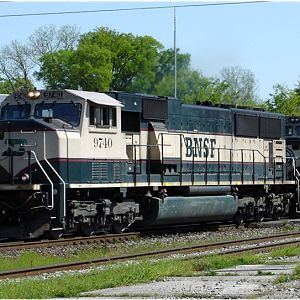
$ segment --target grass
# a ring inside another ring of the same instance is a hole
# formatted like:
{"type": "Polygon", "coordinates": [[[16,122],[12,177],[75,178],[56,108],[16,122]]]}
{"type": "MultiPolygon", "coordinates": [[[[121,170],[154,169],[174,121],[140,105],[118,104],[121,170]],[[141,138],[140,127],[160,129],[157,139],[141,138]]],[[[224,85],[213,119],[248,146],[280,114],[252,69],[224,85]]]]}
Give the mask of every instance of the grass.
{"type": "MultiPolygon", "coordinates": [[[[222,242],[222,238],[217,239],[213,239],[202,242],[198,240],[191,240],[187,242],[186,240],[178,241],[171,240],[168,242],[155,241],[151,243],[143,240],[138,240],[134,243],[119,243],[113,244],[109,243],[94,245],[94,249],[76,251],[76,252],[67,252],[57,253],[60,254],[55,256],[53,255],[39,254],[33,251],[26,251],[16,257],[0,257],[0,271],[22,268],[35,267],[74,261],[95,259],[100,257],[104,258],[121,255],[138,253],[166,249],[172,249],[177,247],[197,245],[205,243],[222,242]]],[[[300,249],[291,247],[288,253],[284,255],[288,256],[300,254],[300,249]]],[[[273,257],[285,256],[278,251],[272,253],[273,257]]],[[[293,228],[287,223],[289,231],[293,228]]]]}
{"type": "Polygon", "coordinates": [[[9,258],[1,257],[0,260],[0,271],[15,269],[29,268],[34,267],[59,263],[61,263],[65,260],[63,258],[50,256],[46,255],[41,255],[30,251],[22,253],[19,257],[9,258]]]}
{"type": "Polygon", "coordinates": [[[15,257],[0,257],[0,271],[4,271],[8,270],[34,267],[43,266],[67,262],[71,262],[85,260],[89,260],[101,257],[104,258],[127,254],[131,254],[152,251],[166,249],[173,249],[177,247],[199,244],[201,243],[198,241],[192,241],[188,243],[179,243],[173,242],[167,243],[157,242],[150,244],[142,244],[136,243],[132,245],[124,243],[120,244],[101,245],[97,246],[97,244],[94,249],[76,251],[76,252],[65,254],[60,256],[56,255],[51,255],[43,254],[32,251],[28,251],[22,252],[19,256],[15,257]]]}
{"type": "Polygon", "coordinates": [[[292,245],[290,246],[283,247],[281,248],[275,249],[270,253],[270,257],[274,258],[279,257],[290,257],[300,255],[300,247],[299,247],[292,245]]]}
{"type": "Polygon", "coordinates": [[[298,264],[294,270],[292,274],[282,274],[278,275],[276,279],[274,281],[275,284],[285,283],[290,281],[293,280],[299,280],[300,278],[300,264],[298,264]]]}
{"type": "Polygon", "coordinates": [[[262,256],[258,255],[230,256],[218,256],[214,255],[209,257],[188,259],[167,259],[155,261],[149,261],[143,260],[138,263],[126,264],[125,263],[109,266],[101,270],[94,270],[85,274],[67,275],[57,278],[47,278],[47,280],[35,280],[31,278],[15,281],[4,281],[0,282],[0,298],[42,298],[65,297],[78,297],[82,292],[113,287],[130,284],[147,282],[155,280],[160,280],[166,277],[173,276],[195,276],[200,270],[207,271],[243,263],[254,264],[261,262],[262,256]]]}
{"type": "MultiPolygon", "coordinates": [[[[205,275],[214,275],[216,269],[231,267],[236,265],[268,263],[268,257],[279,257],[300,255],[300,248],[296,246],[290,246],[274,250],[268,254],[253,255],[253,254],[219,256],[215,255],[205,257],[185,259],[166,259],[154,261],[148,261],[144,260],[130,264],[122,263],[114,265],[108,265],[104,268],[91,271],[85,274],[64,275],[59,277],[53,277],[49,276],[46,280],[27,278],[19,280],[6,280],[0,281],[0,298],[43,298],[66,297],[78,297],[82,292],[125,285],[160,280],[166,277],[173,276],[196,276],[201,272],[205,275]]],[[[91,250],[79,251],[65,257],[52,256],[39,254],[31,251],[25,252],[17,258],[0,258],[0,270],[23,268],[87,259],[114,256],[126,253],[132,253],[160,249],[160,243],[155,243],[149,246],[138,245],[138,246],[125,245],[117,247],[113,245],[96,248],[91,250]]],[[[285,282],[295,278],[300,278],[300,265],[290,277],[283,275],[278,277],[276,283],[285,282]]],[[[171,248],[170,244],[166,244],[163,248],[171,248]]]]}
{"type": "MultiPolygon", "coordinates": [[[[112,265],[108,265],[101,269],[93,270],[83,274],[76,273],[73,275],[66,275],[58,277],[49,277],[45,280],[30,278],[15,280],[0,281],[0,298],[40,298],[69,297],[79,297],[81,293],[94,290],[114,287],[157,280],[172,276],[196,276],[200,273],[214,275],[214,270],[244,264],[258,264],[265,263],[268,255],[264,254],[255,255],[247,254],[245,255],[228,255],[222,256],[218,255],[214,255],[206,257],[182,259],[143,260],[138,262],[128,263],[123,263],[112,265]]],[[[300,278],[300,266],[298,266],[292,276],[292,278],[300,278]]],[[[291,279],[282,275],[278,279],[276,283],[283,282],[291,279]]],[[[293,253],[289,246],[279,253],[293,253]]],[[[31,260],[34,256],[29,255],[28,259],[31,260]]]]}
{"type": "Polygon", "coordinates": [[[64,297],[77,297],[81,292],[112,287],[140,282],[146,282],[150,280],[157,280],[169,276],[184,274],[189,274],[189,267],[179,262],[175,264],[171,261],[154,263],[143,261],[144,262],[131,264],[130,265],[122,264],[102,270],[95,270],[83,275],[69,275],[58,278],[49,278],[46,280],[39,280],[27,279],[17,282],[5,282],[1,284],[0,295],[1,298],[41,298],[64,297]]]}

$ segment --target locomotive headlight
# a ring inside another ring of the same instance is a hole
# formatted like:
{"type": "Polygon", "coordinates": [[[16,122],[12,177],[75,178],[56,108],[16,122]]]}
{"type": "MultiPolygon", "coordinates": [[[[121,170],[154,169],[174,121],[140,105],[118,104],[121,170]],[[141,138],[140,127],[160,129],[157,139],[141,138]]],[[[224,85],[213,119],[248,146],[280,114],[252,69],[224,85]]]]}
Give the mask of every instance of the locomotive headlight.
{"type": "Polygon", "coordinates": [[[25,173],[23,173],[21,177],[21,179],[24,183],[25,182],[29,180],[29,174],[25,173]]]}
{"type": "Polygon", "coordinates": [[[41,91],[35,90],[34,93],[34,97],[37,98],[39,97],[41,93],[39,92],[41,91]]]}
{"type": "Polygon", "coordinates": [[[29,91],[27,95],[28,95],[29,98],[34,99],[38,98],[40,95],[41,94],[40,91],[38,91],[35,87],[33,90],[29,91]]]}
{"type": "Polygon", "coordinates": [[[30,98],[34,97],[34,91],[29,91],[28,94],[29,99],[30,98]]]}

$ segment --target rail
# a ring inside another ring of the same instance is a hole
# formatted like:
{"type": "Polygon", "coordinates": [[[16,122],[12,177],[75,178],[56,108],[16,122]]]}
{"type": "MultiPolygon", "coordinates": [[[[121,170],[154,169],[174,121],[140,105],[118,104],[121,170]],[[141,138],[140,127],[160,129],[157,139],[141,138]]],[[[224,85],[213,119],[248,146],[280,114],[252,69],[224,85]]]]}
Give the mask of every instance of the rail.
{"type": "Polygon", "coordinates": [[[61,238],[57,240],[25,241],[17,242],[0,242],[0,253],[6,251],[29,250],[53,247],[65,247],[77,245],[105,244],[106,243],[121,241],[125,241],[133,239],[140,237],[140,233],[136,232],[130,232],[132,233],[112,234],[107,234],[97,235],[86,237],[67,237],[61,238]]]}

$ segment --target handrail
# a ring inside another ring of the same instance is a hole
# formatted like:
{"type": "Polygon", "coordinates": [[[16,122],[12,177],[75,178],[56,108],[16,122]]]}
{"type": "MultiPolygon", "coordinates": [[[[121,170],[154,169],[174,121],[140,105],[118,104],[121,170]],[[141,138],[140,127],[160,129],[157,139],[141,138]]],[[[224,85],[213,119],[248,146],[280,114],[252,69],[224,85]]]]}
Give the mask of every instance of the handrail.
{"type": "MultiPolygon", "coordinates": [[[[236,149],[221,147],[217,147],[213,149],[217,151],[217,157],[212,159],[209,157],[203,156],[201,160],[201,158],[197,159],[197,161],[204,162],[205,164],[206,175],[205,176],[204,181],[207,182],[208,170],[208,165],[209,161],[214,161],[217,159],[218,166],[217,173],[217,180],[220,184],[220,177],[222,172],[220,168],[222,152],[230,151],[229,156],[226,160],[229,159],[230,167],[230,182],[232,182],[232,177],[233,173],[232,166],[233,162],[232,156],[237,152],[241,152],[241,159],[242,171],[237,173],[240,173],[242,182],[244,181],[244,175],[249,174],[245,172],[244,166],[246,162],[245,157],[248,151],[251,154],[249,159],[252,165],[252,178],[253,184],[255,181],[255,164],[258,160],[262,160],[261,162],[264,166],[264,180],[266,184],[268,178],[267,165],[274,168],[274,173],[272,179],[275,184],[276,178],[276,171],[280,171],[275,169],[277,161],[279,158],[283,167],[289,157],[285,157],[279,156],[270,158],[269,156],[265,156],[259,149],[241,148],[234,148],[236,149]],[[266,161],[270,159],[270,162],[266,161]]],[[[136,145],[129,145],[135,147],[147,147],[147,152],[148,158],[147,162],[148,168],[150,163],[149,157],[149,153],[150,147],[158,146],[162,147],[161,152],[162,168],[161,172],[162,178],[161,180],[163,184],[163,175],[164,155],[164,146],[173,146],[168,144],[164,144],[164,136],[180,136],[180,152],[179,159],[180,166],[179,175],[181,176],[186,173],[182,170],[183,163],[182,142],[182,138],[185,134],[179,133],[160,132],[157,136],[157,140],[155,145],[144,145],[140,144],[136,145]]],[[[197,156],[194,155],[196,146],[190,147],[193,149],[191,157],[186,157],[186,161],[190,161],[188,160],[191,159],[192,166],[192,170],[187,173],[191,173],[191,181],[193,185],[195,178],[195,174],[202,174],[204,171],[196,171],[195,167],[196,159],[197,156]]],[[[281,180],[284,181],[284,171],[282,168],[282,176],[281,180]]],[[[150,175],[148,169],[148,182],[150,182],[150,175]]],[[[135,164],[137,163],[135,160],[135,164]]],[[[300,203],[299,206],[300,209],[300,203]]]]}
{"type": "Polygon", "coordinates": [[[300,174],[297,168],[296,167],[296,161],[295,163],[296,158],[293,158],[292,160],[294,175],[295,178],[297,183],[297,202],[296,213],[300,213],[300,185],[299,187],[300,183],[300,174]]]}
{"type": "Polygon", "coordinates": [[[47,173],[42,166],[38,160],[36,154],[33,150],[28,151],[32,154],[33,154],[34,158],[35,158],[36,162],[50,183],[51,187],[51,203],[50,207],[48,204],[48,207],[51,211],[54,207],[54,194],[53,183],[49,177],[47,173]]]}
{"type": "MultiPolygon", "coordinates": [[[[268,157],[264,156],[258,149],[242,149],[240,148],[236,149],[220,147],[216,147],[218,148],[214,148],[217,152],[217,157],[212,159],[214,162],[217,158],[218,165],[218,169],[217,173],[218,177],[220,176],[219,171],[220,173],[219,166],[221,162],[220,158],[221,154],[219,154],[223,152],[229,151],[229,156],[226,158],[229,159],[230,168],[229,173],[230,177],[229,179],[232,183],[232,174],[233,176],[232,165],[233,161],[232,156],[235,153],[241,153],[241,161],[240,161],[242,168],[241,172],[237,172],[241,174],[241,180],[243,183],[244,177],[244,166],[245,162],[244,158],[244,154],[248,152],[250,153],[252,158],[250,158],[252,166],[252,181],[255,182],[255,163],[258,161],[254,158],[256,153],[263,159],[262,163],[263,163],[265,167],[264,172],[264,179],[266,183],[267,177],[267,169],[266,167],[267,163],[266,161],[268,157]]],[[[202,175],[203,171],[195,172],[194,164],[196,163],[194,152],[194,150],[198,148],[194,146],[193,149],[191,158],[192,168],[192,182],[194,182],[194,175],[193,173],[202,175]]],[[[272,166],[275,171],[276,160],[280,159],[282,164],[286,163],[286,160],[290,159],[290,157],[285,157],[279,156],[281,157],[272,157],[272,166]]],[[[204,156],[203,158],[197,161],[204,162],[205,166],[205,176],[208,176],[207,171],[208,157],[204,156]]],[[[275,183],[276,179],[276,175],[274,170],[274,174],[272,179],[275,183]]],[[[284,181],[284,172],[282,169],[282,176],[281,180],[284,181]]],[[[300,203],[299,206],[300,208],[300,203]]]]}
{"type": "Polygon", "coordinates": [[[45,130],[44,132],[44,156],[43,158],[45,162],[49,165],[52,170],[62,183],[63,185],[63,212],[64,218],[66,215],[66,184],[62,177],[59,174],[48,160],[46,156],[46,139],[45,130]]]}

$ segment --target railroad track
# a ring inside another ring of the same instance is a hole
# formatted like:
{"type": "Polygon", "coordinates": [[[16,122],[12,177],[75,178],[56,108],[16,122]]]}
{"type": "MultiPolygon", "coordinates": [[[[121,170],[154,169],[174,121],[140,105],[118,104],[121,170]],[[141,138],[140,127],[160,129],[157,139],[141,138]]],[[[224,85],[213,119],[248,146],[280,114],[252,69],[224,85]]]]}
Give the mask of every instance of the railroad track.
{"type": "Polygon", "coordinates": [[[156,228],[139,231],[132,232],[120,234],[111,234],[95,235],[87,237],[79,237],[61,238],[57,240],[50,240],[28,241],[6,242],[0,242],[0,253],[4,251],[15,250],[25,250],[43,248],[55,247],[59,247],[73,245],[96,244],[101,243],[121,241],[132,239],[142,236],[143,237],[151,235],[167,234],[171,234],[191,232],[202,232],[206,230],[218,231],[231,229],[232,228],[236,228],[236,226],[232,224],[228,225],[216,224],[218,225],[212,225],[208,227],[199,228],[199,224],[194,227],[189,226],[185,226],[170,228],[156,228]]]}
{"type": "Polygon", "coordinates": [[[102,258],[83,261],[59,264],[47,266],[37,267],[26,269],[11,270],[0,272],[0,279],[8,278],[12,278],[37,275],[59,271],[64,271],[94,267],[103,264],[128,260],[133,260],[145,257],[165,257],[174,254],[202,252],[201,256],[207,256],[213,254],[223,255],[228,254],[238,254],[248,252],[261,252],[268,251],[272,249],[288,245],[296,244],[300,244],[300,232],[294,232],[296,233],[280,234],[272,236],[268,236],[244,240],[240,240],[223,242],[219,242],[211,244],[205,244],[188,247],[182,247],[151,252],[139,253],[107,258],[102,258]],[[247,245],[247,247],[242,247],[243,245],[247,245]]]}
{"type": "MultiPolygon", "coordinates": [[[[215,231],[226,231],[236,229],[237,227],[244,228],[248,226],[248,224],[242,224],[238,226],[232,223],[225,224],[217,223],[205,224],[207,225],[200,224],[176,226],[165,228],[149,228],[145,229],[137,228],[132,232],[120,234],[109,234],[97,235],[86,237],[73,237],[69,238],[65,237],[57,240],[44,240],[34,241],[0,242],[0,253],[4,251],[15,250],[23,250],[43,248],[56,247],[75,245],[94,244],[126,240],[133,239],[137,237],[145,237],[153,235],[168,234],[174,234],[192,232],[215,231]]],[[[252,223],[250,227],[255,227],[256,224],[262,224],[260,223],[252,223]]]]}
{"type": "Polygon", "coordinates": [[[140,236],[138,232],[132,232],[134,233],[112,234],[106,234],[97,236],[81,237],[63,238],[56,240],[48,240],[34,241],[26,242],[28,241],[20,242],[16,242],[0,243],[0,252],[4,251],[15,250],[24,250],[41,248],[58,247],[73,245],[95,244],[100,243],[112,242],[133,239],[140,236]]]}

